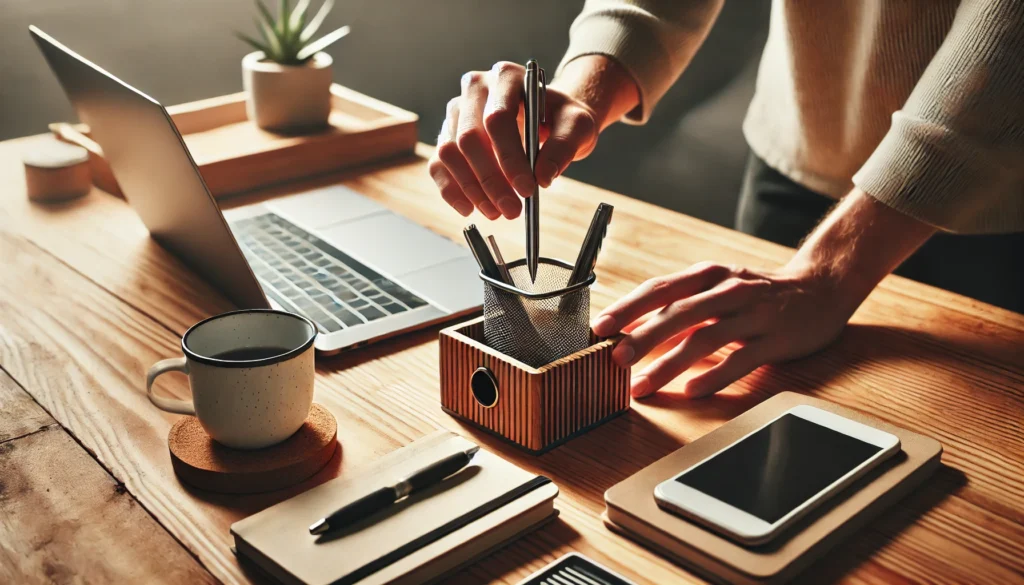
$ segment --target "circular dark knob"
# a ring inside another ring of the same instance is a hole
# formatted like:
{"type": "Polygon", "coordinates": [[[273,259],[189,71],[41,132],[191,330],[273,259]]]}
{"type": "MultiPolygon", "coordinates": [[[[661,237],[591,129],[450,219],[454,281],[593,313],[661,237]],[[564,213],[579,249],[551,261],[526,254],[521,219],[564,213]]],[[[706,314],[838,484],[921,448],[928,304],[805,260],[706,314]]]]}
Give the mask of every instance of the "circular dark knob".
{"type": "Polygon", "coordinates": [[[478,367],[471,376],[471,389],[474,396],[478,403],[485,408],[490,408],[495,406],[498,401],[498,389],[497,382],[492,373],[487,367],[478,367]]]}

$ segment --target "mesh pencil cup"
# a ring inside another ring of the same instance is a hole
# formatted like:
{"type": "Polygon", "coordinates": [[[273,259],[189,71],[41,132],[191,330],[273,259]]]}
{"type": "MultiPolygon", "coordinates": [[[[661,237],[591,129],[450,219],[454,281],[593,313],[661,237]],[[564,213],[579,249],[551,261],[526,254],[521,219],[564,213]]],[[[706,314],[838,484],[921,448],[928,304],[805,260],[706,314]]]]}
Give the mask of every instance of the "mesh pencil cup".
{"type": "Polygon", "coordinates": [[[537,280],[531,284],[524,259],[508,264],[515,286],[481,275],[485,294],[483,317],[443,330],[440,335],[441,401],[446,412],[500,436],[532,452],[541,453],[626,411],[629,406],[629,368],[619,367],[610,357],[616,338],[602,339],[594,336],[589,327],[590,286],[597,280],[592,274],[580,284],[566,285],[572,266],[559,260],[540,258],[537,280]]]}

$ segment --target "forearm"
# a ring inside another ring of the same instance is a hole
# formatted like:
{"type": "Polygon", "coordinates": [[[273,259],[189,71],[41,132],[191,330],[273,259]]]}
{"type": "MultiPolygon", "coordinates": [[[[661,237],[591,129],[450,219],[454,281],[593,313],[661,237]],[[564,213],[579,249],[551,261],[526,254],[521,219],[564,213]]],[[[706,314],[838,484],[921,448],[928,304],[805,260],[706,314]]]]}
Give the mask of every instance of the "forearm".
{"type": "Polygon", "coordinates": [[[611,58],[601,55],[588,55],[576,59],[566,65],[549,85],[591,107],[600,131],[615,122],[639,104],[639,93],[635,82],[625,68],[611,58]]]}
{"type": "Polygon", "coordinates": [[[859,189],[853,189],[806,239],[789,263],[790,267],[813,271],[835,286],[835,301],[843,304],[850,315],[883,278],[894,270],[935,232],[935,228],[881,203],[859,189]]]}

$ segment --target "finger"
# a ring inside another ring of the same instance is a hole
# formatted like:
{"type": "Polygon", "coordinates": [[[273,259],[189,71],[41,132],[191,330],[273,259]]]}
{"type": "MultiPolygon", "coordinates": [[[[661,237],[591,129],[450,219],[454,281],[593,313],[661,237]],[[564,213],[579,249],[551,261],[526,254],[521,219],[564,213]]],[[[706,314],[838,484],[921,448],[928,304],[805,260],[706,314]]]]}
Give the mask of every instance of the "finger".
{"type": "Polygon", "coordinates": [[[668,305],[652,318],[626,336],[613,351],[613,358],[620,365],[625,367],[637,362],[657,346],[672,336],[683,330],[700,324],[711,319],[719,319],[737,312],[754,302],[771,284],[765,280],[751,280],[729,279],[717,287],[690,297],[685,297],[668,305]]]}
{"type": "Polygon", "coordinates": [[[647,396],[657,391],[698,362],[731,342],[743,339],[753,334],[748,329],[749,325],[741,317],[731,317],[714,324],[698,329],[675,348],[668,352],[645,369],[631,381],[631,394],[638,398],[647,396]]]}
{"type": "Polygon", "coordinates": [[[772,352],[769,343],[763,340],[759,340],[744,346],[732,352],[717,365],[687,381],[684,387],[684,396],[692,398],[707,396],[717,392],[749,374],[761,366],[771,361],[772,352]]]}
{"type": "Polygon", "coordinates": [[[678,299],[690,296],[711,288],[730,276],[732,272],[728,267],[712,263],[699,263],[684,271],[672,275],[650,279],[605,309],[591,325],[596,335],[607,337],[616,334],[629,324],[650,312],[665,306],[678,299]]]}
{"type": "Polygon", "coordinates": [[[536,186],[530,165],[524,149],[518,118],[522,108],[523,92],[523,67],[509,62],[498,62],[489,73],[492,78],[484,111],[484,126],[491,140],[500,166],[506,176],[510,179],[515,190],[524,198],[532,195],[536,186]]]}
{"type": "Polygon", "coordinates": [[[597,125],[592,114],[583,108],[574,107],[561,110],[553,115],[554,120],[550,127],[548,136],[539,152],[534,171],[534,175],[538,184],[543,187],[548,187],[554,179],[564,171],[572,161],[586,156],[592,150],[596,140],[596,131],[597,125]]]}
{"type": "Polygon", "coordinates": [[[442,133],[439,137],[438,144],[435,154],[445,166],[458,185],[466,198],[487,218],[493,220],[501,216],[498,210],[490,203],[478,181],[455,141],[455,131],[460,117],[459,106],[460,98],[455,98],[448,103],[448,114],[442,128],[442,133]]]}
{"type": "Polygon", "coordinates": [[[459,213],[465,217],[471,215],[474,209],[474,205],[465,195],[454,178],[436,154],[431,157],[428,167],[428,171],[438,188],[444,201],[445,201],[459,213]]]}
{"type": "Polygon", "coordinates": [[[484,72],[470,72],[463,77],[462,94],[459,104],[460,112],[456,140],[459,148],[475,175],[489,200],[508,219],[517,218],[523,206],[498,164],[491,141],[483,125],[483,112],[486,104],[488,92],[484,72]]]}

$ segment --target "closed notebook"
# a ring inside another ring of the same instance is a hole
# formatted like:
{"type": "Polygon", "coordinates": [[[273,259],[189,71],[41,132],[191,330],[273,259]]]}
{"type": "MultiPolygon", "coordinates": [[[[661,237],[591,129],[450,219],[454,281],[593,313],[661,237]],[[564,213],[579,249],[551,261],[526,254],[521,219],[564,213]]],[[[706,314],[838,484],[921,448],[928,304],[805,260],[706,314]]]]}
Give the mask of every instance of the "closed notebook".
{"type": "Polygon", "coordinates": [[[532,474],[489,452],[480,450],[468,466],[442,482],[415,494],[347,530],[316,537],[308,534],[309,525],[340,507],[386,485],[392,484],[432,462],[468,448],[473,444],[456,434],[441,430],[386,455],[365,470],[358,470],[350,477],[335,479],[232,525],[231,529],[238,554],[281,582],[298,585],[373,585],[387,583],[422,583],[442,577],[556,516],[553,504],[558,488],[544,477],[532,474]]]}

